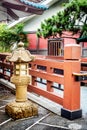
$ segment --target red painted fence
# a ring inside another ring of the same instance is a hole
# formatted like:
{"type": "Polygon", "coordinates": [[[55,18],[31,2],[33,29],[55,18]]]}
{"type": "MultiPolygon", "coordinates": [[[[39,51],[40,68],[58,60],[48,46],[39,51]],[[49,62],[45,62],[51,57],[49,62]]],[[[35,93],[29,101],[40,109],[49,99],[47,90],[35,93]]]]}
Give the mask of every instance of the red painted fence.
{"type": "Polygon", "coordinates": [[[7,53],[0,53],[0,77],[5,79],[10,80],[11,75],[12,77],[13,71],[13,66],[11,62],[7,62],[6,59],[7,56],[11,54],[7,53]]]}
{"type": "MultiPolygon", "coordinates": [[[[29,73],[31,76],[31,80],[32,78],[31,84],[28,85],[28,91],[36,93],[45,97],[63,106],[63,107],[61,110],[61,116],[65,117],[71,120],[74,119],[78,118],[82,116],[82,112],[80,108],[80,82],[78,82],[75,80],[75,76],[73,75],[74,71],[76,73],[80,73],[81,67],[80,61],[81,55],[80,57],[81,51],[81,47],[74,44],[73,46],[71,45],[65,46],[64,53],[64,57],[50,56],[36,56],[36,57],[35,61],[29,63],[29,73]],[[55,82],[58,86],[59,84],[58,88],[61,94],[61,90],[62,92],[62,96],[54,91],[54,84],[55,82]],[[44,78],[45,82],[44,83],[42,81],[44,78]],[[46,86],[43,88],[44,84],[46,86]],[[39,84],[41,84],[42,82],[42,85],[39,84]],[[61,84],[62,86],[59,85],[61,84]]],[[[9,54],[0,54],[0,76],[4,78],[9,80],[13,72],[13,67],[12,63],[8,62],[6,62],[6,56],[9,54]]]]}
{"type": "Polygon", "coordinates": [[[39,58],[37,59],[33,62],[31,63],[31,67],[29,71],[29,72],[32,77],[32,84],[28,86],[28,90],[31,91],[32,91],[43,96],[45,96],[45,97],[50,99],[62,105],[63,105],[63,99],[55,94],[52,87],[53,83],[54,82],[58,84],[64,84],[64,75],[56,74],[59,72],[55,72],[60,70],[62,69],[63,71],[64,66],[63,61],[58,61],[49,59],[45,59],[41,58],[40,60],[39,58]],[[38,84],[36,82],[38,77],[42,79],[44,79],[48,82],[46,83],[46,87],[45,91],[44,89],[40,89],[42,88],[36,85],[38,84]]]}

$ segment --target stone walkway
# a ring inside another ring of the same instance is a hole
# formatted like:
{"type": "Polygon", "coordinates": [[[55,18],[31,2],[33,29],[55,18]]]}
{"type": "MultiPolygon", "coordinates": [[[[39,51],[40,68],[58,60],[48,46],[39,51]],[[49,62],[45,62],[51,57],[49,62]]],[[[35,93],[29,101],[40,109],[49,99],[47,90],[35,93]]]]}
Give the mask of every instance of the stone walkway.
{"type": "Polygon", "coordinates": [[[10,102],[15,99],[14,93],[13,95],[9,90],[6,90],[1,84],[0,86],[0,130],[79,130],[77,129],[82,130],[87,130],[87,87],[81,87],[81,107],[83,112],[83,116],[82,118],[71,121],[61,117],[59,113],[59,115],[55,114],[40,106],[38,108],[38,116],[34,117],[32,117],[24,119],[14,120],[10,118],[10,117],[5,114],[5,109],[4,109],[6,104],[9,102],[10,102]]]}

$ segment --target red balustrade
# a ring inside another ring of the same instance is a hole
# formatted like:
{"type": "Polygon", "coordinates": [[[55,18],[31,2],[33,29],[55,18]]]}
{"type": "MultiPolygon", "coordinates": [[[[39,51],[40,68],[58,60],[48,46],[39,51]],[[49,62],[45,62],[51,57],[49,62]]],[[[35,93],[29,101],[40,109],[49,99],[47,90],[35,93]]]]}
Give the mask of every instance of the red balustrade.
{"type": "MultiPolygon", "coordinates": [[[[66,45],[64,49],[64,57],[46,56],[41,56],[37,55],[34,61],[29,63],[29,73],[31,76],[31,84],[28,85],[28,90],[29,92],[33,92],[45,97],[63,106],[63,107],[61,110],[61,116],[65,117],[71,120],[74,119],[79,118],[82,116],[82,112],[80,108],[80,82],[78,82],[75,80],[75,76],[73,75],[74,71],[76,73],[80,73],[81,67],[81,50],[80,46],[75,44],[73,45],[69,44],[71,45],[66,45]],[[62,96],[54,91],[54,83],[58,84],[60,87],[58,87],[62,89],[58,90],[63,92],[62,96]],[[43,79],[45,80],[45,83],[42,82],[43,79]],[[45,85],[44,89],[43,86],[44,83],[45,85]],[[61,86],[63,86],[63,90],[61,87],[61,86]],[[39,81],[37,80],[40,79],[39,81]],[[42,85],[39,84],[41,84],[42,83],[42,85]]],[[[6,59],[7,54],[0,54],[0,75],[9,80],[13,72],[13,67],[12,63],[7,62],[6,59]],[[7,75],[8,71],[11,74],[7,75]]]]}

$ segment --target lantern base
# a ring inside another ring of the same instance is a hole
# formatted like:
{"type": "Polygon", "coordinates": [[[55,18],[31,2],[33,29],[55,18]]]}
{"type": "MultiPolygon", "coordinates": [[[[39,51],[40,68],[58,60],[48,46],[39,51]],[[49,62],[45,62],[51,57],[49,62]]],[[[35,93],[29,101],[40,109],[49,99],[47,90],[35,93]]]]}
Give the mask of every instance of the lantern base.
{"type": "Polygon", "coordinates": [[[33,116],[37,116],[38,114],[38,105],[32,102],[27,100],[26,102],[17,102],[15,101],[10,103],[6,105],[5,110],[6,114],[8,114],[11,118],[16,119],[27,118],[33,116]]]}

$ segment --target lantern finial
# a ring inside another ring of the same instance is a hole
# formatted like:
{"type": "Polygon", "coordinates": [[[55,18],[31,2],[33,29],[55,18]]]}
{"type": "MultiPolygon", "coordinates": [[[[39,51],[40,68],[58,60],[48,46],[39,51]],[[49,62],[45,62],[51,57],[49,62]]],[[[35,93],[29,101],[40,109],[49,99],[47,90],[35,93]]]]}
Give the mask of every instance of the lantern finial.
{"type": "Polygon", "coordinates": [[[21,40],[18,44],[18,47],[24,47],[24,44],[21,40]]]}

